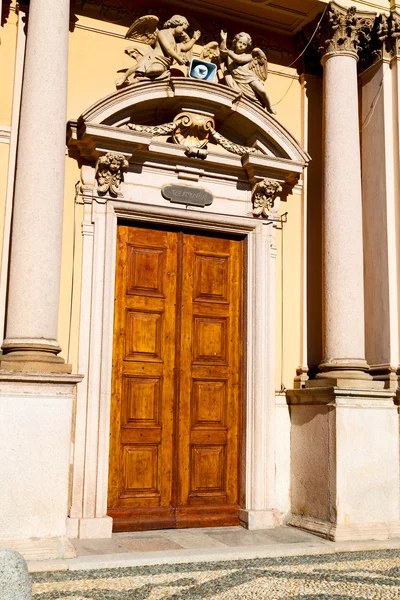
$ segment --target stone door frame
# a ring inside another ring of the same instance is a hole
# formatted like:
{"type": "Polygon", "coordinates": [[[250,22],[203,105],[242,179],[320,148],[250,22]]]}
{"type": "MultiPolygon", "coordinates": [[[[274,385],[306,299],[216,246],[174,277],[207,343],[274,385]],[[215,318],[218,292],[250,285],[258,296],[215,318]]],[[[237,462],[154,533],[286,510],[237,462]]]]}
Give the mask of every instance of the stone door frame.
{"type": "Polygon", "coordinates": [[[251,529],[274,527],[278,522],[275,497],[275,400],[274,387],[275,365],[275,230],[271,220],[255,217],[252,212],[251,198],[254,185],[265,177],[282,182],[286,196],[293,189],[309,158],[293,136],[261,107],[244,98],[238,99],[234,91],[227,87],[185,78],[176,78],[166,82],[141,82],[100,100],[69,124],[69,153],[81,161],[81,184],[78,196],[84,202],[82,278],[78,372],[85,376],[77,389],[70,505],[67,533],[70,537],[97,538],[111,536],[112,520],[107,514],[107,494],[112,358],[116,236],[118,218],[148,224],[170,225],[246,236],[245,281],[244,297],[246,302],[244,368],[246,382],[244,392],[244,442],[241,523],[251,529]],[[186,155],[184,146],[159,139],[155,129],[137,131],[126,126],[131,118],[137,119],[151,105],[155,124],[157,120],[156,107],[162,104],[174,113],[185,109],[214,115],[225,141],[225,155],[212,146],[205,161],[186,155]],[[175,208],[161,197],[160,189],[166,182],[201,186],[214,191],[214,203],[209,207],[188,209],[183,206],[175,208]],[[118,153],[118,160],[130,164],[120,190],[104,192],[96,184],[96,167],[99,157],[109,152],[118,153]],[[242,136],[246,146],[231,145],[232,127],[242,136]]]}
{"type": "Polygon", "coordinates": [[[275,489],[275,454],[274,432],[275,428],[274,365],[275,337],[275,261],[276,251],[273,225],[256,219],[213,214],[181,209],[148,206],[97,197],[86,199],[84,220],[82,225],[83,243],[81,314],[79,338],[79,373],[84,374],[84,380],[78,387],[76,413],[74,465],[72,481],[72,499],[66,534],[72,537],[110,537],[113,519],[106,516],[109,446],[112,362],[116,240],[118,219],[148,224],[171,225],[201,230],[244,235],[246,245],[245,268],[245,290],[244,430],[243,509],[241,513],[242,523],[249,527],[274,526],[276,518],[274,509],[275,489]]]}

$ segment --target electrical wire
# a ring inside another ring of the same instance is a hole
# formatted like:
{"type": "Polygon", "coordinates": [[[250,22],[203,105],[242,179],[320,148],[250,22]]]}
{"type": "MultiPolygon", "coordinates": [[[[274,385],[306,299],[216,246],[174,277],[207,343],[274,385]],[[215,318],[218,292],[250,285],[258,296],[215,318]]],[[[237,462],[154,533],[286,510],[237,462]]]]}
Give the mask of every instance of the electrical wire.
{"type": "MultiPolygon", "coordinates": [[[[317,25],[315,29],[302,52],[298,55],[294,61],[287,66],[288,69],[292,67],[304,54],[308,48],[315,36],[321,24],[326,12],[328,5],[326,6],[317,25]]],[[[281,103],[288,93],[295,79],[293,78],[286,91],[279,101],[271,105],[276,106],[281,103]]],[[[282,74],[288,74],[288,70],[287,72],[282,74]]]]}
{"type": "Polygon", "coordinates": [[[384,79],[387,72],[389,68],[389,64],[387,64],[382,76],[381,82],[380,82],[378,90],[374,98],[371,103],[370,109],[363,122],[360,129],[361,133],[369,124],[375,111],[379,98],[383,88],[384,79]]]}

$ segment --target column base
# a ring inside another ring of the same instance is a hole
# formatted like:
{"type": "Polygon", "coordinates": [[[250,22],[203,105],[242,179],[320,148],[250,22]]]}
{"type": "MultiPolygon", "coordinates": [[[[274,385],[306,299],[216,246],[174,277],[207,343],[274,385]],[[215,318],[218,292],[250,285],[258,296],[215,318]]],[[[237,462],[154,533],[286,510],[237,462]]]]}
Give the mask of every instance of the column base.
{"type": "Polygon", "coordinates": [[[384,389],[384,382],[375,382],[357,387],[348,384],[344,387],[315,385],[301,390],[289,390],[287,395],[291,413],[291,525],[306,529],[320,536],[335,540],[386,539],[400,534],[399,525],[400,503],[399,439],[398,416],[394,392],[384,389]]]}
{"type": "Polygon", "coordinates": [[[280,526],[280,517],[279,513],[276,509],[262,510],[247,510],[243,509],[239,511],[239,517],[240,525],[250,530],[254,530],[271,529],[280,526]]]}
{"type": "Polygon", "coordinates": [[[365,359],[332,359],[330,360],[322,361],[319,366],[320,373],[316,374],[316,379],[336,379],[345,380],[352,379],[360,381],[364,380],[368,381],[372,381],[372,376],[368,373],[369,365],[365,359]]]}
{"type": "Polygon", "coordinates": [[[67,537],[71,538],[86,539],[90,539],[111,538],[112,534],[113,519],[107,515],[103,517],[95,518],[67,518],[66,533],[67,537]]]}
{"type": "Polygon", "coordinates": [[[0,357],[0,369],[5,371],[59,373],[72,373],[72,366],[65,363],[64,359],[57,355],[62,350],[55,340],[45,340],[39,343],[33,340],[4,340],[2,347],[3,353],[0,357]]]}
{"type": "Polygon", "coordinates": [[[368,523],[337,524],[303,515],[293,515],[289,521],[288,525],[307,531],[325,539],[338,542],[345,541],[374,540],[386,540],[400,537],[400,521],[377,523],[376,522],[368,523]]]}

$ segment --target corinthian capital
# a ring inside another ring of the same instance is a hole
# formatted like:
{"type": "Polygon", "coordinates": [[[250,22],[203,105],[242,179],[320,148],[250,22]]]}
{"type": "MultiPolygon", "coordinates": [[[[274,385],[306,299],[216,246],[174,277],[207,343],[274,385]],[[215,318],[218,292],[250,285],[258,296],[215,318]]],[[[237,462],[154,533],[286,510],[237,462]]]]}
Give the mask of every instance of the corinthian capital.
{"type": "Polygon", "coordinates": [[[327,13],[327,17],[318,34],[319,48],[320,52],[324,53],[339,52],[352,52],[357,54],[370,43],[375,25],[376,16],[374,13],[360,12],[353,6],[345,8],[333,2],[329,6],[327,13]]]}

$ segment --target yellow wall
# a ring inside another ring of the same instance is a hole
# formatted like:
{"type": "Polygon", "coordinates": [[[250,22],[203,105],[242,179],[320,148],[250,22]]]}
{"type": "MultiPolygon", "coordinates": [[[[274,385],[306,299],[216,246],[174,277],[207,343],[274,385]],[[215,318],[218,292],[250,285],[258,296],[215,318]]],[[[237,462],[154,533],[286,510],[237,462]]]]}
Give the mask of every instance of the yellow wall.
{"type": "MultiPolygon", "coordinates": [[[[16,51],[18,18],[14,11],[10,9],[10,14],[5,24],[0,30],[1,39],[0,50],[1,80],[0,105],[0,126],[11,127],[13,95],[15,63],[16,51]]],[[[9,144],[0,142],[0,262],[2,253],[4,226],[6,203],[7,177],[9,154],[9,144]]]]}

